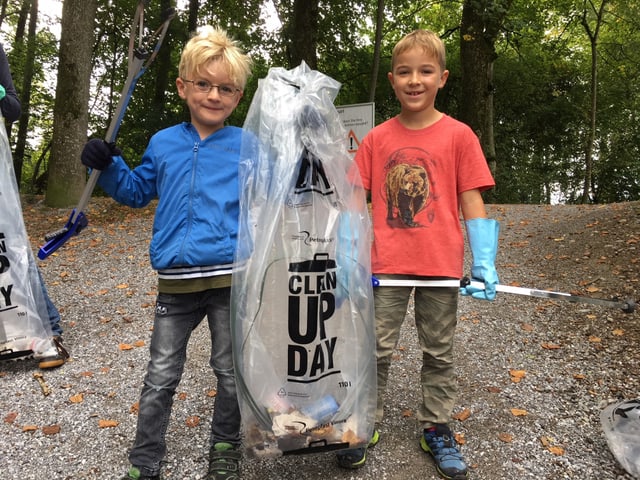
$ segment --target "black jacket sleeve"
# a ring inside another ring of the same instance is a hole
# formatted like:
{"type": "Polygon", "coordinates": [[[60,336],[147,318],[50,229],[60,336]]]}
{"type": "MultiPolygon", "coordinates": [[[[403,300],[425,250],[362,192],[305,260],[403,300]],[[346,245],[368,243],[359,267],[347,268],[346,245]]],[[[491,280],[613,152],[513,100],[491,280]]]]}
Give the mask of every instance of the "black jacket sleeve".
{"type": "Polygon", "coordinates": [[[6,94],[4,98],[0,102],[0,111],[7,122],[12,123],[19,119],[21,114],[21,103],[17,95],[13,82],[6,54],[1,44],[0,45],[0,84],[4,87],[6,94]]]}

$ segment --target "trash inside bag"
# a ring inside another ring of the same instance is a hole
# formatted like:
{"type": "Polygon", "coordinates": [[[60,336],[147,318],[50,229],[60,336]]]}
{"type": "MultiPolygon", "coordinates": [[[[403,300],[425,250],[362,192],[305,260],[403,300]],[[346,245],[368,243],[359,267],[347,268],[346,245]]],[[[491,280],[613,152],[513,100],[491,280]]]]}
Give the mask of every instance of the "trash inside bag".
{"type": "Polygon", "coordinates": [[[42,353],[52,346],[51,331],[44,297],[34,257],[24,224],[20,199],[14,172],[10,148],[3,120],[0,116],[0,206],[2,210],[0,217],[0,361],[42,353]]]}
{"type": "Polygon", "coordinates": [[[236,264],[241,265],[232,277],[232,324],[234,355],[246,453],[250,456],[269,457],[366,446],[373,432],[376,397],[375,344],[370,261],[371,231],[365,196],[358,172],[347,149],[347,137],[333,103],[340,86],[338,82],[304,64],[291,70],[272,68],[260,82],[245,121],[240,169],[241,201],[236,264]]]}
{"type": "Polygon", "coordinates": [[[611,404],[601,411],[600,418],[603,429],[609,448],[622,467],[630,474],[636,478],[640,478],[640,399],[633,399],[611,404]]]}

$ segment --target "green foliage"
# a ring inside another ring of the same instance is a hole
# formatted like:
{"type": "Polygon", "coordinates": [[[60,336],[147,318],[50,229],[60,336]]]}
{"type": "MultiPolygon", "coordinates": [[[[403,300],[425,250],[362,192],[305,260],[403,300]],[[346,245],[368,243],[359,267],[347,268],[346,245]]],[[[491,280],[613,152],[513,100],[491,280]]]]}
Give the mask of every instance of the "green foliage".
{"type": "MultiPolygon", "coordinates": [[[[491,201],[524,203],[577,202],[581,197],[588,129],[590,61],[589,41],[580,22],[584,0],[468,0],[480,6],[483,16],[500,17],[508,5],[508,14],[495,39],[496,60],[493,67],[494,119],[497,171],[497,186],[491,201]]],[[[597,136],[594,148],[594,202],[614,202],[640,199],[640,135],[637,113],[640,109],[640,85],[636,80],[640,71],[640,6],[637,2],[609,1],[598,45],[598,74],[597,136]]],[[[377,0],[318,0],[319,19],[316,32],[318,69],[342,83],[336,105],[368,102],[373,61],[377,0]]],[[[386,0],[380,60],[375,92],[376,122],[381,122],[397,114],[399,107],[387,79],[393,46],[403,35],[416,28],[428,28],[440,34],[447,48],[448,83],[438,96],[436,107],[456,118],[466,102],[461,93],[460,32],[462,2],[455,0],[422,0],[415,2],[386,0]]],[[[188,119],[188,113],[174,86],[181,49],[189,37],[186,1],[180,1],[169,33],[163,45],[170,57],[166,63],[156,60],[139,81],[120,128],[118,143],[133,166],[138,162],[151,135],[162,128],[188,119]]],[[[239,40],[254,60],[253,72],[240,103],[228,123],[241,127],[260,78],[264,78],[271,66],[288,66],[286,51],[291,38],[292,1],[273,0],[282,28],[267,25],[261,12],[265,0],[200,0],[197,23],[219,25],[239,40]]],[[[104,136],[126,77],[126,61],[130,24],[137,0],[101,0],[96,20],[92,100],[90,104],[90,136],[104,136]]],[[[29,185],[46,170],[45,154],[51,134],[55,81],[49,73],[56,71],[57,45],[48,25],[43,25],[38,42],[30,127],[31,137],[22,180],[29,185]]],[[[17,86],[20,82],[24,55],[19,44],[10,42],[21,2],[10,0],[3,27],[17,86]]],[[[153,29],[160,23],[160,2],[151,2],[145,12],[146,23],[153,29]]]]}

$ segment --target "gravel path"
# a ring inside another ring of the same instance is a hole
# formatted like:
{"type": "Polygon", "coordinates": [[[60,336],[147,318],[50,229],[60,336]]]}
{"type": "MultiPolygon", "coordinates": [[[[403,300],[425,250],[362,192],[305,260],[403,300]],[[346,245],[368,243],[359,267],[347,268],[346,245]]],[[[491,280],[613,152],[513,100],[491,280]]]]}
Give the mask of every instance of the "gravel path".
{"type": "MultiPolygon", "coordinates": [[[[500,478],[630,480],[609,452],[599,421],[599,410],[614,400],[640,397],[640,329],[638,315],[591,305],[502,294],[492,303],[461,297],[457,349],[460,392],[453,426],[471,469],[470,478],[492,480],[500,478]]],[[[41,372],[33,360],[0,363],[0,414],[0,471],[6,479],[119,479],[127,467],[126,453],[135,435],[135,408],[148,357],[148,348],[157,280],[149,266],[147,250],[151,226],[152,208],[132,212],[104,198],[91,203],[88,228],[40,265],[51,295],[62,313],[65,344],[73,357],[63,368],[41,372]],[[33,374],[42,373],[51,393],[45,397],[33,374]]],[[[491,214],[502,226],[498,265],[501,282],[590,296],[632,298],[638,302],[640,222],[639,203],[600,206],[490,206],[491,214]]],[[[265,461],[251,460],[243,463],[244,479],[438,479],[432,460],[419,449],[415,417],[420,361],[410,307],[392,369],[387,412],[379,445],[370,451],[367,466],[355,472],[338,469],[333,454],[291,456],[265,461]]],[[[207,465],[209,423],[215,380],[209,368],[206,326],[202,324],[193,336],[185,373],[176,398],[168,436],[169,451],[163,479],[201,479],[207,465]]],[[[22,207],[35,249],[45,233],[63,225],[69,211],[47,209],[35,202],[22,207]]]]}

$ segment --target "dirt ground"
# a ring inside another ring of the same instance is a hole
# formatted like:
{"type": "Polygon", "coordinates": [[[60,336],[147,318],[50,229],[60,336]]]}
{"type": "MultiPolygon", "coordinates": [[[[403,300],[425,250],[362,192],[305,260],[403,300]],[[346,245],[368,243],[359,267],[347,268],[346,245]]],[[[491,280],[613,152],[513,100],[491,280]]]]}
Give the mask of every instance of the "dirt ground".
{"type": "MultiPolygon", "coordinates": [[[[470,479],[494,480],[499,478],[631,480],[609,452],[598,414],[609,402],[640,397],[640,324],[637,312],[630,314],[616,308],[500,293],[494,303],[461,297],[456,349],[459,397],[451,424],[470,468],[470,479]]],[[[0,380],[4,392],[0,400],[0,470],[6,478],[37,479],[112,479],[121,477],[127,465],[126,452],[135,435],[135,407],[148,358],[148,345],[156,291],[156,277],[149,264],[147,251],[154,208],[133,211],[105,199],[92,199],[88,213],[89,227],[40,265],[51,295],[62,313],[65,342],[73,359],[58,370],[42,372],[52,392],[45,398],[32,374],[39,372],[34,361],[0,362],[0,380]],[[52,435],[49,426],[60,427],[52,435]]],[[[500,221],[501,231],[497,265],[501,284],[558,291],[581,296],[640,301],[640,202],[622,204],[575,206],[489,205],[490,215],[500,221]]],[[[289,456],[267,461],[244,461],[244,479],[438,479],[432,460],[419,449],[415,412],[418,403],[420,360],[410,306],[392,369],[381,442],[369,452],[367,465],[358,471],[339,470],[332,454],[289,456]]],[[[195,332],[168,434],[169,451],[163,476],[167,479],[198,479],[204,475],[214,382],[209,366],[207,336],[202,326],[195,332]]],[[[41,245],[44,234],[62,227],[70,211],[47,208],[36,198],[23,200],[23,214],[35,250],[41,245]]]]}

